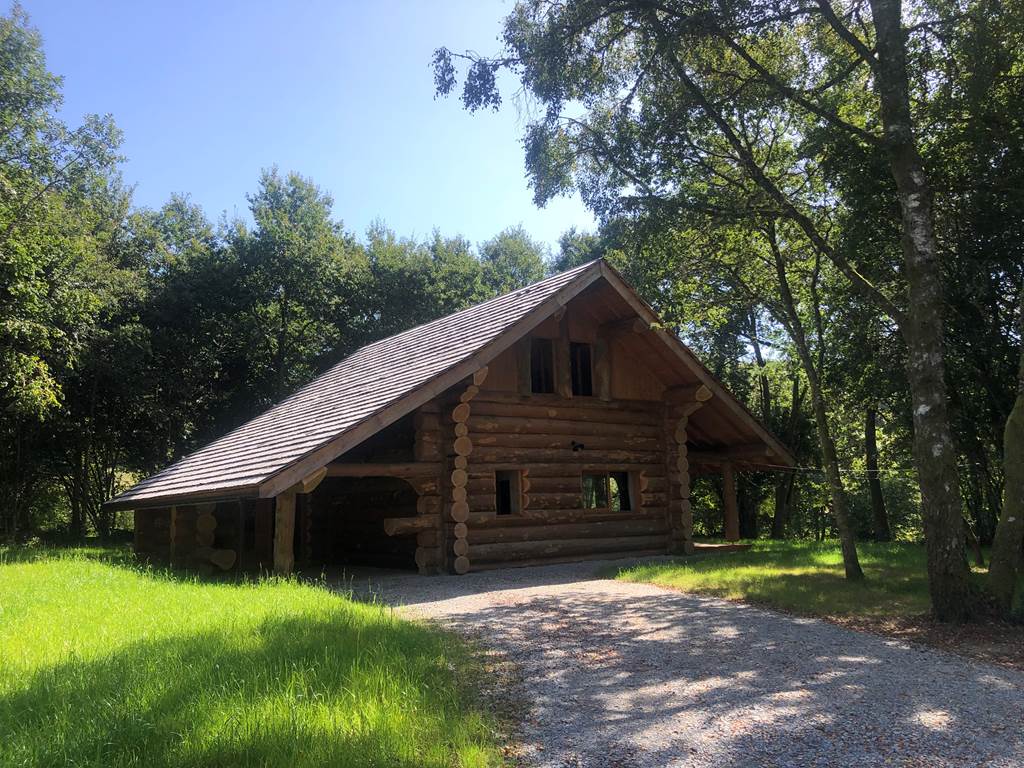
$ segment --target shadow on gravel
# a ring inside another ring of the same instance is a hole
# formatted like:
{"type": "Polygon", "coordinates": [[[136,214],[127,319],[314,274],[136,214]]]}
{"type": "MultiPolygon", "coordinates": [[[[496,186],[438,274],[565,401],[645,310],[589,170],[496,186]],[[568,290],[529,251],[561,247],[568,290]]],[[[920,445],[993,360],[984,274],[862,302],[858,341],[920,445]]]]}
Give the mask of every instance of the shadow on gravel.
{"type": "Polygon", "coordinates": [[[812,620],[652,587],[597,580],[598,566],[551,567],[432,578],[411,576],[378,584],[377,595],[446,620],[506,655],[523,669],[523,695],[534,703],[534,712],[520,727],[528,763],[549,766],[790,766],[821,765],[1008,766],[1024,764],[1024,675],[812,620]]]}

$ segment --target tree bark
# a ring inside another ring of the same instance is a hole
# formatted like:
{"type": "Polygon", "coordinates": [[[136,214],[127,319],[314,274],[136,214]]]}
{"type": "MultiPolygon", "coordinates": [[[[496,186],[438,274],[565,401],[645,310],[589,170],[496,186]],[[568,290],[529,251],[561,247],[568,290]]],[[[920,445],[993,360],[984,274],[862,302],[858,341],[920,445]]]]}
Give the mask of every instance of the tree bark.
{"type": "Polygon", "coordinates": [[[770,229],[767,234],[774,259],[783,307],[789,319],[787,325],[803,369],[808,379],[816,428],[835,521],[840,540],[846,578],[852,580],[862,580],[864,576],[857,553],[855,535],[849,520],[847,500],[840,473],[836,449],[828,419],[828,415],[818,373],[796,306],[785,270],[785,266],[775,238],[774,229],[770,229]]]}
{"type": "MultiPolygon", "coordinates": [[[[1014,596],[1022,565],[1022,547],[1024,543],[1024,337],[1023,335],[1019,366],[1017,394],[1015,402],[1004,428],[1004,491],[1002,509],[993,542],[989,572],[989,588],[995,599],[998,609],[1006,616],[1012,610],[1014,596]]],[[[1024,303],[1019,324],[1024,332],[1024,303]]],[[[1020,294],[1024,302],[1024,284],[1020,294]]]]}
{"type": "Polygon", "coordinates": [[[943,294],[929,184],[912,129],[906,56],[906,37],[900,0],[870,0],[876,39],[875,82],[885,136],[884,144],[901,205],[904,261],[910,307],[900,328],[908,349],[907,369],[912,399],[914,431],[914,454],[922,497],[922,514],[927,550],[930,597],[935,616],[941,621],[963,621],[970,617],[975,599],[965,554],[957,462],[949,417],[945,376],[943,325],[943,294]]]}
{"type": "MultiPolygon", "coordinates": [[[[793,491],[795,484],[795,474],[791,472],[786,472],[776,479],[775,488],[775,506],[772,524],[771,539],[781,539],[785,538],[791,510],[793,491]]],[[[786,444],[792,447],[796,443],[799,418],[803,394],[800,388],[798,377],[793,375],[791,401],[788,424],[784,437],[786,444]]]]}
{"type": "Polygon", "coordinates": [[[877,413],[874,407],[869,406],[865,413],[865,454],[872,511],[874,539],[879,542],[889,542],[892,538],[888,516],[879,476],[876,430],[877,413]]]}

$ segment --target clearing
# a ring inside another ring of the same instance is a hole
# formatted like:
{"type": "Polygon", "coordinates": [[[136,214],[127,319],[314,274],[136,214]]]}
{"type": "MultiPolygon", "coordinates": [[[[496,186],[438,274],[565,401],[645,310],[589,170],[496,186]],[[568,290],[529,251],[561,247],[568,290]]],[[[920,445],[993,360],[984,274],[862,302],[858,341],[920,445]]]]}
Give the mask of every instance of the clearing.
{"type": "Polygon", "coordinates": [[[501,763],[493,721],[478,701],[479,660],[463,641],[446,632],[399,618],[385,606],[360,604],[321,587],[280,580],[236,584],[203,582],[131,566],[123,551],[0,550],[0,766],[368,766],[487,766],[501,763]]]}

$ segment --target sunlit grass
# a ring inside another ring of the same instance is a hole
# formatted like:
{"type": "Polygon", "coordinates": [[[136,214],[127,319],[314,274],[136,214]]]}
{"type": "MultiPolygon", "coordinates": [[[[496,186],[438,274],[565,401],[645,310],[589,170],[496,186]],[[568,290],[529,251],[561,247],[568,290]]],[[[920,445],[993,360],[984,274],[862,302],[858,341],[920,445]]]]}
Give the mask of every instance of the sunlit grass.
{"type": "Polygon", "coordinates": [[[624,580],[650,582],[686,591],[754,602],[804,614],[836,616],[870,616],[874,617],[921,614],[930,610],[924,548],[918,544],[900,543],[882,544],[860,543],[858,553],[866,578],[863,582],[851,582],[845,579],[838,543],[756,541],[749,551],[708,556],[703,558],[638,566],[620,571],[616,577],[624,580]]]}
{"type": "Polygon", "coordinates": [[[242,584],[208,583],[133,568],[122,554],[100,549],[68,551],[0,551],[0,766],[485,766],[501,764],[493,723],[475,694],[481,673],[477,658],[458,638],[430,627],[399,619],[387,608],[354,602],[324,589],[281,579],[242,584]]]}

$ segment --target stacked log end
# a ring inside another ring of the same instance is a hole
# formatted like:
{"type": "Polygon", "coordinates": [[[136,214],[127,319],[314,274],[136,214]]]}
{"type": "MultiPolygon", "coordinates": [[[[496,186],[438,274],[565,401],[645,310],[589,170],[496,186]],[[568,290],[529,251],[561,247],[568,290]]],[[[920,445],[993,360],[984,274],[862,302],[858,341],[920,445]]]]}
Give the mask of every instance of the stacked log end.
{"type": "Polygon", "coordinates": [[[452,448],[453,455],[452,462],[453,469],[450,476],[451,486],[451,502],[449,510],[449,521],[453,570],[458,574],[466,574],[470,569],[468,530],[467,522],[470,512],[470,506],[467,493],[469,456],[473,453],[474,447],[467,423],[471,414],[470,401],[478,394],[487,374],[486,365],[473,374],[472,381],[460,395],[458,404],[452,410],[451,418],[454,425],[452,448]]]}
{"type": "Polygon", "coordinates": [[[690,497],[690,478],[686,444],[688,416],[679,406],[670,406],[667,415],[667,429],[668,435],[666,455],[668,464],[667,471],[669,483],[668,516],[670,532],[668,550],[670,554],[692,554],[694,550],[692,534],[693,529],[692,512],[690,497]]]}

